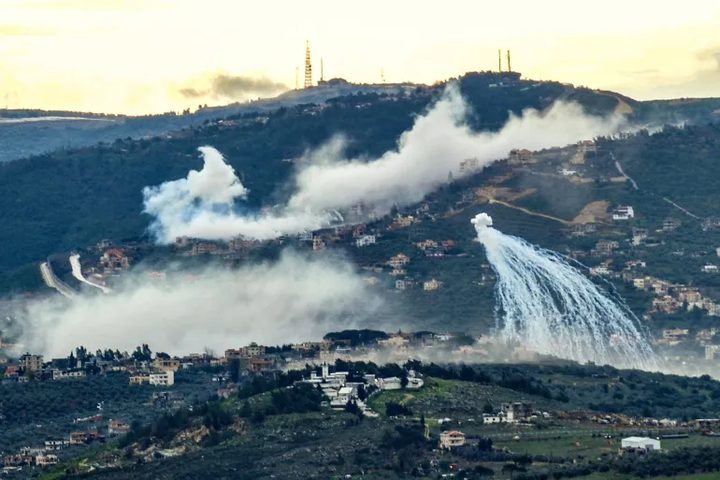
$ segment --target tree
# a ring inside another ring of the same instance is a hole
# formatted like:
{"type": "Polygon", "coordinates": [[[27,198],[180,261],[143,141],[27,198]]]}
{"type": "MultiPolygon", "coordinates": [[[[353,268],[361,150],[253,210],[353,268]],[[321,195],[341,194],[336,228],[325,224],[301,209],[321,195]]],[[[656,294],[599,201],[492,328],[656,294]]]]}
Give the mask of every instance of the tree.
{"type": "Polygon", "coordinates": [[[240,373],[240,360],[238,359],[232,359],[229,365],[229,370],[230,378],[233,383],[237,383],[239,379],[240,373]]]}
{"type": "Polygon", "coordinates": [[[246,400],[239,411],[239,416],[245,418],[250,418],[253,413],[253,411],[250,405],[249,401],[246,400]]]}
{"type": "Polygon", "coordinates": [[[401,388],[404,389],[406,388],[409,382],[407,372],[403,371],[403,372],[400,377],[400,380],[401,388]]]}
{"type": "Polygon", "coordinates": [[[358,387],[357,391],[357,395],[360,400],[364,402],[367,399],[368,395],[367,391],[364,384],[360,384],[358,387]]]}

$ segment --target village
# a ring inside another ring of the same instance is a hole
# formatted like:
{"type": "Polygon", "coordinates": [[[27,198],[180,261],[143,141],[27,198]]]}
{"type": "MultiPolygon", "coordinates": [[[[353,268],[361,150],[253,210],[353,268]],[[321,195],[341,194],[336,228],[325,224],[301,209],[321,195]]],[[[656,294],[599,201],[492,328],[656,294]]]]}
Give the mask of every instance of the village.
{"type": "MultiPolygon", "coordinates": [[[[399,404],[386,403],[384,412],[372,410],[372,398],[384,392],[421,392],[426,386],[425,375],[409,367],[403,368],[393,367],[390,375],[363,373],[353,369],[354,364],[378,358],[401,360],[420,357],[451,359],[455,362],[488,360],[492,346],[488,340],[457,333],[401,332],[388,333],[370,330],[349,330],[329,333],[324,339],[274,347],[253,343],[237,348],[227,349],[220,357],[207,352],[174,357],[161,352],[153,353],[146,344],[131,353],[108,350],[92,353],[79,346],[69,357],[46,360],[40,355],[27,353],[3,364],[3,385],[42,382],[58,383],[83,382],[92,377],[124,378],[128,388],[141,391],[149,408],[159,411],[188,407],[189,394],[182,376],[206,372],[200,387],[207,398],[230,399],[235,397],[239,389],[259,378],[272,379],[284,374],[296,372],[294,385],[307,385],[322,392],[322,407],[341,412],[351,411],[368,418],[407,416],[410,412],[399,404]]],[[[472,418],[436,418],[439,449],[448,451],[476,443],[482,439],[477,428],[482,425],[492,433],[498,426],[508,425],[519,439],[523,428],[533,428],[537,423],[558,422],[570,424],[578,422],[613,431],[654,432],[652,438],[645,436],[630,436],[622,440],[621,452],[660,450],[661,439],[687,438],[692,432],[713,435],[720,430],[720,419],[680,420],[676,418],[647,418],[616,414],[602,414],[581,410],[540,409],[520,396],[514,401],[504,402],[492,408],[485,407],[472,418]],[[472,427],[469,433],[464,431],[463,425],[472,427]]],[[[73,419],[64,437],[47,437],[40,445],[23,447],[14,452],[2,451],[5,473],[17,472],[26,466],[49,467],[61,461],[65,450],[74,456],[87,445],[102,444],[131,430],[132,412],[110,417],[105,410],[105,401],[99,401],[95,413],[73,419]]],[[[537,361],[543,357],[517,347],[512,354],[514,361],[537,361]]]]}

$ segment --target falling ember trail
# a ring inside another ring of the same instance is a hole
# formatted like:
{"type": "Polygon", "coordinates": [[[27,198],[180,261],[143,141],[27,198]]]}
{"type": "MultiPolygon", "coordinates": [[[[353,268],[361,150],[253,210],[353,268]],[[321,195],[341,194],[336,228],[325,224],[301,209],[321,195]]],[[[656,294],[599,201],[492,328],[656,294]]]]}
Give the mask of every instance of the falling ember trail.
{"type": "Polygon", "coordinates": [[[492,218],[484,212],[472,219],[479,240],[485,248],[488,260],[497,276],[496,290],[497,328],[499,337],[508,342],[517,342],[537,352],[578,361],[613,365],[623,368],[658,369],[657,359],[639,325],[639,321],[625,305],[613,299],[557,253],[532,245],[520,238],[504,234],[492,227],[492,218]]]}

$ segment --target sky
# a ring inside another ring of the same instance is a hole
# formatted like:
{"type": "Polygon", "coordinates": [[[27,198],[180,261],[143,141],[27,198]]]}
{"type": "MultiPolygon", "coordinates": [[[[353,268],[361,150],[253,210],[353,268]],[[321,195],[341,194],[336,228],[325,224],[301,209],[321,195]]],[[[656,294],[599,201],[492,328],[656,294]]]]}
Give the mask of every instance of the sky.
{"type": "Polygon", "coordinates": [[[317,81],[322,57],[326,78],[342,77],[354,82],[407,81],[431,83],[471,71],[497,69],[497,49],[511,49],[513,69],[529,78],[559,81],[618,91],[638,99],[720,96],[720,0],[609,0],[580,2],[576,0],[467,0],[436,2],[401,0],[366,0],[352,4],[335,0],[266,0],[259,2],[228,0],[0,0],[0,108],[36,108],[138,114],[194,109],[199,104],[217,105],[270,95],[295,86],[296,68],[302,73],[306,40],[310,42],[317,81]]]}

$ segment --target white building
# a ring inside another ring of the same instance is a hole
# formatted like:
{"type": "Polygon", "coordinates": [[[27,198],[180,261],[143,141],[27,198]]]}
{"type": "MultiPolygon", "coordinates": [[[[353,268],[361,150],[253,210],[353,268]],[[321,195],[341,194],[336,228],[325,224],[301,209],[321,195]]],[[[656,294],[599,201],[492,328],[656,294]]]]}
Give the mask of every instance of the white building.
{"type": "Polygon", "coordinates": [[[634,218],[634,210],[632,206],[619,206],[614,212],[612,218],[617,221],[620,220],[628,220],[634,218]]]}
{"type": "Polygon", "coordinates": [[[401,389],[401,382],[400,378],[396,377],[390,377],[386,378],[382,378],[376,379],[376,384],[380,390],[397,390],[401,389]]]}
{"type": "Polygon", "coordinates": [[[174,385],[174,372],[170,370],[158,373],[150,373],[148,383],[155,386],[170,386],[174,385]]]}
{"type": "Polygon", "coordinates": [[[647,437],[628,437],[621,440],[621,449],[630,449],[652,451],[661,451],[661,441],[647,437]]]}
{"type": "Polygon", "coordinates": [[[376,236],[374,235],[364,235],[356,239],[356,247],[360,248],[375,244],[376,244],[376,236]]]}
{"type": "Polygon", "coordinates": [[[505,419],[504,420],[504,416],[497,414],[483,414],[482,417],[483,424],[494,424],[503,423],[505,419]]]}

